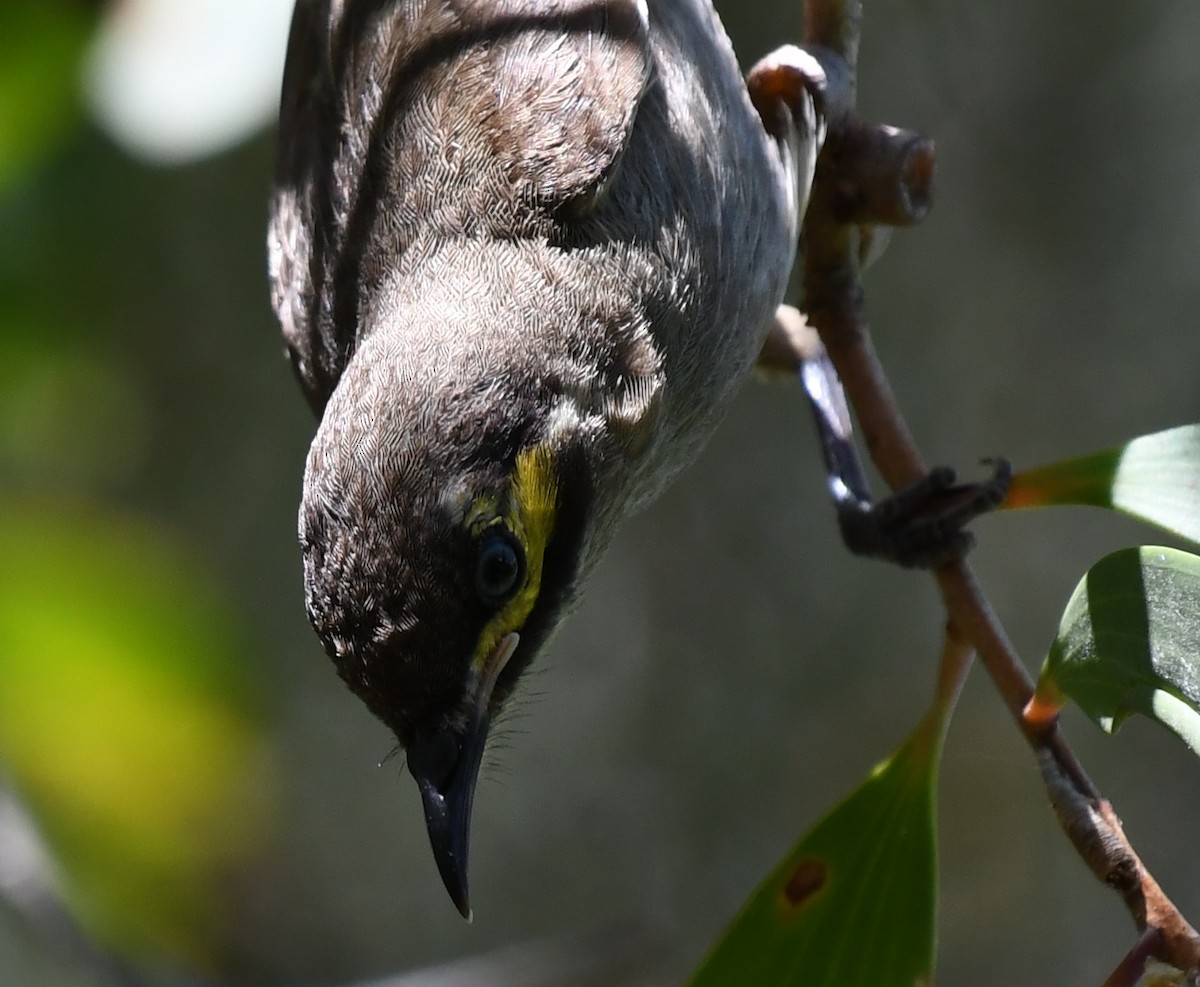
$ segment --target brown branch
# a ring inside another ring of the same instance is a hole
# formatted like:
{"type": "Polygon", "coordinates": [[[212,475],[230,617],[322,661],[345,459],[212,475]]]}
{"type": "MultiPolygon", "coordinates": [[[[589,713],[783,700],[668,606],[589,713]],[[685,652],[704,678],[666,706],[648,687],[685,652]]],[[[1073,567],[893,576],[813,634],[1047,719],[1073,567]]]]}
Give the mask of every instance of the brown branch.
{"type": "MultiPolygon", "coordinates": [[[[860,270],[862,224],[919,221],[932,200],[933,143],[906,132],[864,125],[854,117],[855,72],[862,7],[858,0],[806,0],[805,48],[827,68],[827,105],[849,108],[829,121],[829,133],[818,163],[803,231],[805,307],[809,323],[817,330],[840,376],[873,461],[892,489],[908,487],[926,473],[926,466],[904,420],[873,347],[867,323],[860,270]]],[[[1022,714],[1034,688],[1029,676],[965,560],[943,566],[934,573],[951,623],[970,641],[1036,756],[1057,818],[1073,846],[1099,879],[1119,892],[1143,937],[1138,947],[1181,970],[1200,971],[1200,937],[1172,904],[1131,847],[1110,804],[1102,798],[1053,722],[1045,726],[1027,721],[1022,714]]]]}
{"type": "Polygon", "coordinates": [[[844,128],[834,132],[834,140],[829,152],[840,200],[832,204],[838,219],[845,224],[883,224],[894,227],[913,225],[926,217],[932,203],[934,168],[934,143],[920,134],[888,126],[866,125],[851,119],[844,128]]]}
{"type": "Polygon", "coordinates": [[[945,627],[943,646],[940,661],[935,696],[935,707],[942,711],[948,721],[950,712],[954,707],[965,684],[972,664],[973,647],[970,641],[957,625],[948,621],[945,627]]]}
{"type": "Polygon", "coordinates": [[[1105,981],[1102,987],[1134,987],[1141,982],[1148,961],[1161,946],[1161,933],[1156,929],[1145,931],[1135,945],[1105,981]]]}

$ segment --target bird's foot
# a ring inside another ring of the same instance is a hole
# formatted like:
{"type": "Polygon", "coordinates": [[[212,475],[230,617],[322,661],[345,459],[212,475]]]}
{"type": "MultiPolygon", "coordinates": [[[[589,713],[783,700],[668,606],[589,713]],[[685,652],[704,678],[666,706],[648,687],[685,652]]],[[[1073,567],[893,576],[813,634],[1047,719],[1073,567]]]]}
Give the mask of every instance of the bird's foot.
{"type": "MultiPolygon", "coordinates": [[[[937,467],[916,483],[878,502],[873,499],[854,439],[852,423],[840,381],[831,362],[817,340],[815,347],[795,324],[785,307],[781,307],[772,334],[780,339],[800,340],[800,345],[779,351],[785,355],[772,364],[778,369],[799,361],[799,376],[815,420],[825,462],[829,487],[844,543],[855,554],[885,559],[910,568],[933,568],[966,555],[975,541],[965,527],[970,521],[1002,503],[1011,482],[1011,465],[1004,459],[993,460],[993,476],[978,483],[958,484],[953,469],[937,467]]],[[[801,313],[791,310],[803,324],[801,313]]]]}
{"type": "Polygon", "coordinates": [[[810,130],[824,129],[824,103],[829,81],[825,67],[814,55],[795,45],[784,45],[759,60],[748,73],[746,81],[751,100],[763,121],[765,129],[775,138],[785,138],[789,129],[804,120],[810,130]]]}
{"type": "Polygon", "coordinates": [[[995,459],[991,477],[978,483],[957,484],[954,470],[937,466],[917,483],[875,503],[849,494],[835,501],[840,531],[845,544],[855,554],[882,558],[910,568],[932,568],[963,557],[974,544],[974,536],[964,528],[971,520],[997,507],[1004,499],[1011,481],[1011,466],[1006,459],[995,459]]]}
{"type": "Polygon", "coordinates": [[[815,173],[816,161],[827,135],[826,103],[827,75],[820,61],[804,49],[789,45],[776,50],[758,62],[749,72],[746,82],[750,99],[758,112],[766,132],[775,141],[788,185],[788,210],[793,236],[798,236],[806,209],[815,173]]]}

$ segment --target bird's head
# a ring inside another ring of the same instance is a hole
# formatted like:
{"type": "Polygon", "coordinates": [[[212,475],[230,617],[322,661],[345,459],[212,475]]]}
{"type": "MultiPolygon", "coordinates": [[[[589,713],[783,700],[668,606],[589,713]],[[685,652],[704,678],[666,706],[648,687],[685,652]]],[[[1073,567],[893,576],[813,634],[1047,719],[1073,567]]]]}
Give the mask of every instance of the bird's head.
{"type": "Polygon", "coordinates": [[[328,405],[308,458],[300,517],[308,614],[342,679],[397,736],[421,793],[431,843],[440,874],[458,909],[469,917],[467,877],[470,820],[476,780],[490,725],[568,607],[589,556],[593,474],[580,423],[532,376],[490,373],[470,360],[441,354],[418,372],[387,338],[368,339],[353,359],[328,405]]]}

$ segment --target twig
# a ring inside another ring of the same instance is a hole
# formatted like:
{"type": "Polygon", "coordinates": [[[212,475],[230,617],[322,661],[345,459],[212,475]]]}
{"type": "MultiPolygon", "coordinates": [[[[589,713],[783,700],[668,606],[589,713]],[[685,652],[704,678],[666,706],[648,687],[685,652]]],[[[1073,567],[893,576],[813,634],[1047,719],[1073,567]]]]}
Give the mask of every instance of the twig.
{"type": "Polygon", "coordinates": [[[4,786],[0,784],[0,904],[13,912],[50,947],[96,981],[116,987],[147,987],[150,982],[94,942],[72,917],[58,890],[54,867],[32,821],[16,799],[4,786]]]}
{"type": "Polygon", "coordinates": [[[973,649],[970,641],[956,624],[948,621],[945,628],[944,642],[940,660],[935,699],[935,707],[943,713],[944,718],[948,720],[950,712],[955,706],[967,679],[972,664],[973,649]]]}
{"type": "MultiPolygon", "coordinates": [[[[910,137],[889,141],[866,136],[901,132],[863,126],[854,116],[855,73],[862,8],[859,0],[806,0],[805,47],[823,63],[838,60],[843,64],[826,72],[833,85],[839,79],[849,93],[830,95],[830,104],[851,107],[845,118],[829,120],[829,135],[819,160],[803,232],[805,305],[809,323],[818,331],[857,415],[867,449],[887,484],[901,490],[925,475],[926,466],[909,431],[874,350],[867,325],[860,275],[860,224],[895,223],[909,213],[927,209],[933,174],[933,144],[910,137]],[[879,164],[887,159],[880,147],[908,147],[908,155],[892,153],[890,174],[879,164]]],[[[1032,682],[965,560],[938,568],[935,575],[951,623],[969,639],[1036,755],[1059,822],[1077,851],[1097,876],[1120,893],[1139,930],[1145,933],[1139,947],[1152,949],[1154,956],[1184,971],[1200,970],[1200,937],[1166,896],[1132,849],[1110,804],[1101,797],[1056,726],[1028,723],[1022,713],[1032,694],[1032,682]]]]}

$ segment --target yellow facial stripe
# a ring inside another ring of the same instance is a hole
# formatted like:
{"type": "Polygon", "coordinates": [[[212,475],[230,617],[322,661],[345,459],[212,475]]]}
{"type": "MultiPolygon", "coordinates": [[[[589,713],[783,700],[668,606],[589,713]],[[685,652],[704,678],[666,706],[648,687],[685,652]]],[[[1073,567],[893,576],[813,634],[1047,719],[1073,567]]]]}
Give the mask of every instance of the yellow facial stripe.
{"type": "Polygon", "coordinates": [[[554,527],[558,503],[558,486],[553,454],[545,447],[533,447],[518,454],[510,486],[506,512],[499,519],[511,530],[524,549],[526,570],[524,584],[483,629],[477,642],[472,664],[477,673],[481,673],[500,640],[510,632],[519,631],[535,605],[540,591],[544,552],[554,527]]]}

